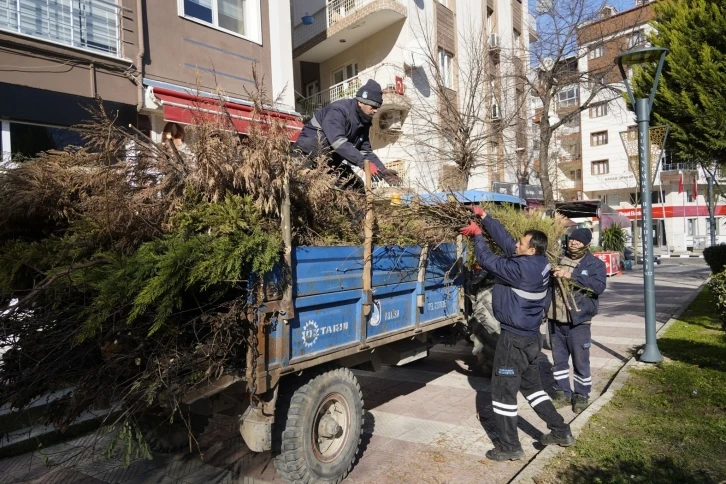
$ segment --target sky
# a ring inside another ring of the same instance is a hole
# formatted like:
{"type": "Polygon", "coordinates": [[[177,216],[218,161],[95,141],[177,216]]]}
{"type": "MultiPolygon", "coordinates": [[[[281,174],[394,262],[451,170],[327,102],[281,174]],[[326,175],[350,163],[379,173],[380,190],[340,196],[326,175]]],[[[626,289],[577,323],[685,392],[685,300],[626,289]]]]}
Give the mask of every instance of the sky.
{"type": "MultiPolygon", "coordinates": [[[[615,7],[618,12],[620,12],[634,8],[635,4],[635,0],[608,0],[607,3],[615,7]]],[[[531,11],[534,11],[537,0],[529,0],[529,7],[531,11]]],[[[601,5],[603,0],[592,0],[592,3],[596,5],[601,5]]],[[[551,0],[539,0],[540,2],[543,1],[553,1],[551,0]]]]}

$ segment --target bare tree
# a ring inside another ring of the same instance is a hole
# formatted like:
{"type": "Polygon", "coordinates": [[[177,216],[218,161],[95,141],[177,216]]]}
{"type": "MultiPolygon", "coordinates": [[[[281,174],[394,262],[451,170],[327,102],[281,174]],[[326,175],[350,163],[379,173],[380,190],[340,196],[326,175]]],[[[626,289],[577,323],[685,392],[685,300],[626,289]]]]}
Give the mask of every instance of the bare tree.
{"type": "Polygon", "coordinates": [[[487,44],[486,28],[480,15],[471,15],[465,28],[458,24],[455,50],[443,45],[430,21],[419,13],[416,22],[416,42],[411,77],[414,85],[411,110],[409,114],[412,128],[405,151],[413,158],[428,164],[437,189],[465,189],[473,174],[487,175],[489,180],[502,178],[505,170],[516,171],[514,149],[507,149],[514,141],[514,131],[525,103],[524,96],[519,104],[511,102],[514,97],[513,88],[503,81],[500,71],[499,46],[492,50],[487,44]]]}
{"type": "Polygon", "coordinates": [[[632,46],[623,35],[630,26],[639,23],[631,16],[620,15],[609,19],[609,15],[614,13],[607,4],[582,0],[538,0],[536,15],[538,41],[530,45],[530,64],[532,68],[525,78],[530,91],[538,106],[534,120],[535,124],[534,135],[538,138],[537,151],[532,157],[543,189],[545,205],[549,208],[554,208],[555,192],[563,174],[560,162],[581,159],[578,146],[567,147],[555,142],[558,131],[567,126],[573,127],[573,132],[579,132],[579,120],[582,112],[601,103],[606,104],[621,97],[622,88],[620,75],[612,60],[616,54],[632,46]],[[596,57],[590,52],[601,48],[596,57]],[[584,43],[591,48],[583,48],[584,43]]]}

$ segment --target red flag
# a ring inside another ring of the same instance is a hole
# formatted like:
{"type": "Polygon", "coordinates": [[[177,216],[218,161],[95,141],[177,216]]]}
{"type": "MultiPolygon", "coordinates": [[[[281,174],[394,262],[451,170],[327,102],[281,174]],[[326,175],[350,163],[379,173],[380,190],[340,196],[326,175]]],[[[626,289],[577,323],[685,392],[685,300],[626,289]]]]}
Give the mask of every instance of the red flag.
{"type": "Polygon", "coordinates": [[[679,194],[683,193],[684,188],[683,179],[683,174],[681,171],[679,174],[680,177],[679,178],[678,195],[679,194]]]}
{"type": "Polygon", "coordinates": [[[697,182],[697,177],[698,176],[694,177],[692,191],[692,197],[694,200],[696,199],[698,195],[697,182]]]}

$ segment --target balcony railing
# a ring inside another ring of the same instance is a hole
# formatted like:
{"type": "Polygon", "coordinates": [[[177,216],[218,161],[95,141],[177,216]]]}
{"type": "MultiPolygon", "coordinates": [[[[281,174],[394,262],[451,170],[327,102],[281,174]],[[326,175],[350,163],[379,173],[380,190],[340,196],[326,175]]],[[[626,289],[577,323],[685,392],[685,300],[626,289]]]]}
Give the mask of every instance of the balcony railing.
{"type": "MultiPolygon", "coordinates": [[[[293,30],[293,48],[296,48],[307,42],[334,25],[338,22],[354,14],[366,5],[376,0],[327,0],[326,6],[322,8],[313,14],[313,23],[308,25],[301,23],[295,26],[293,30]]],[[[404,5],[409,3],[405,0],[391,0],[404,5]]]]}
{"type": "Polygon", "coordinates": [[[402,68],[391,64],[380,64],[363,70],[356,76],[334,85],[327,89],[309,97],[299,100],[297,104],[297,110],[302,114],[307,116],[335,101],[353,97],[362,84],[369,79],[375,79],[381,86],[385,92],[388,90],[395,90],[396,86],[396,76],[403,78],[404,72],[402,68]]]}
{"type": "Polygon", "coordinates": [[[689,163],[688,162],[684,163],[663,163],[661,169],[662,172],[681,171],[697,171],[699,167],[698,163],[693,162],[689,163]]]}
{"type": "Polygon", "coordinates": [[[120,15],[122,7],[112,0],[0,0],[0,29],[15,32],[74,47],[116,56],[120,56],[120,15]]]}

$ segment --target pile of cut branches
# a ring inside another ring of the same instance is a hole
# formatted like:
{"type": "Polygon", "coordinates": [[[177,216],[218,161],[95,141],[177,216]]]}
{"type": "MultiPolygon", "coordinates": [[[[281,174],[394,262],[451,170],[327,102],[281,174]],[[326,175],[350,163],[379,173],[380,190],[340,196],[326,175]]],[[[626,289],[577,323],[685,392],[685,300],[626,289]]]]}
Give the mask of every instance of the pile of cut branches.
{"type": "MultiPolygon", "coordinates": [[[[193,110],[193,123],[186,129],[191,142],[178,147],[171,138],[156,144],[135,129],[119,127],[101,106],[88,123],[77,128],[87,141],[84,147],[46,153],[0,170],[0,345],[0,403],[22,407],[39,395],[73,387],[48,413],[48,422],[66,427],[87,409],[112,402],[122,411],[113,423],[126,438],[143,440],[133,427],[136,416],[152,407],[166,409],[168,415],[179,411],[184,394],[223,375],[244,372],[250,340],[256,328],[253,275],[275,270],[283,261],[280,225],[285,180],[289,180],[294,245],[360,245],[361,224],[365,207],[364,194],[339,189],[340,181],[319,159],[316,168],[299,170],[299,162],[290,149],[289,132],[280,120],[263,115],[264,91],[253,92],[255,115],[247,136],[237,136],[229,116],[209,117],[204,109],[193,110]]],[[[429,205],[416,202],[377,210],[376,244],[421,245],[455,241],[459,229],[468,224],[472,212],[456,202],[429,205]]],[[[559,254],[558,240],[563,228],[555,221],[512,209],[490,208],[515,238],[529,228],[540,228],[550,235],[552,254],[559,254]]]]}
{"type": "Polygon", "coordinates": [[[257,92],[255,118],[246,137],[237,136],[227,115],[212,119],[200,109],[186,135],[194,140],[179,148],[170,139],[158,145],[134,129],[119,127],[101,107],[87,124],[76,127],[85,139],[85,147],[44,153],[0,170],[0,350],[0,403],[22,408],[36,396],[71,387],[72,391],[56,403],[48,416],[50,422],[65,428],[87,409],[112,402],[122,410],[117,427],[128,428],[128,421],[152,405],[176,411],[184,394],[224,374],[244,371],[249,338],[254,328],[249,296],[255,292],[250,275],[272,271],[282,260],[280,221],[284,179],[290,182],[296,244],[356,238],[360,228],[351,213],[363,212],[363,195],[336,189],[338,178],[321,167],[302,172],[290,150],[288,129],[278,120],[263,115],[261,90],[257,92]]]}

